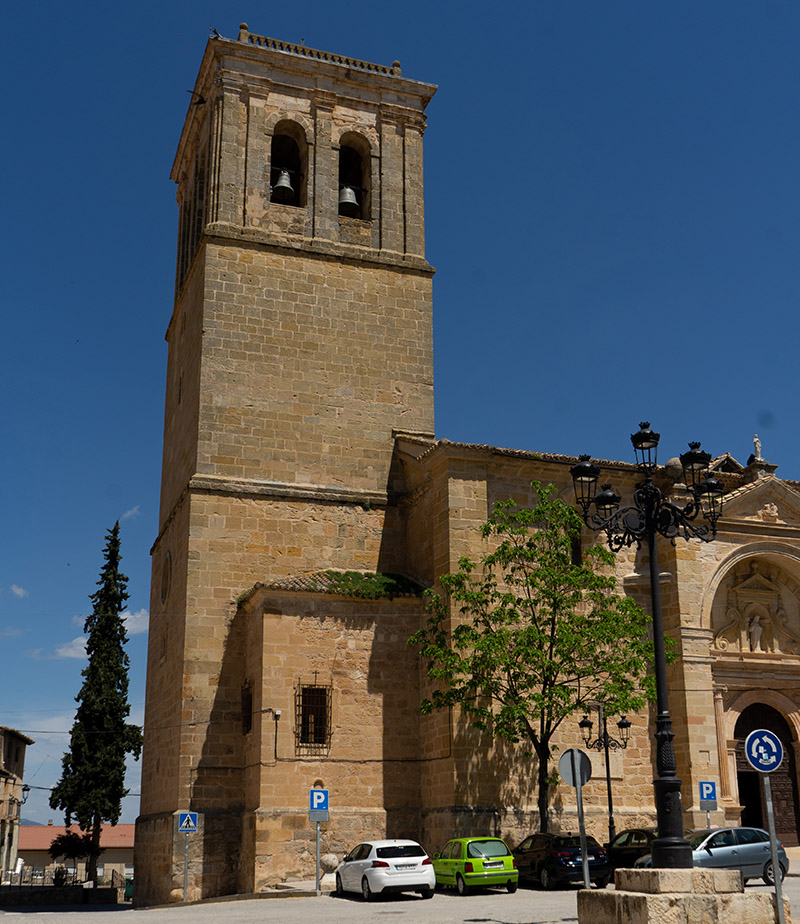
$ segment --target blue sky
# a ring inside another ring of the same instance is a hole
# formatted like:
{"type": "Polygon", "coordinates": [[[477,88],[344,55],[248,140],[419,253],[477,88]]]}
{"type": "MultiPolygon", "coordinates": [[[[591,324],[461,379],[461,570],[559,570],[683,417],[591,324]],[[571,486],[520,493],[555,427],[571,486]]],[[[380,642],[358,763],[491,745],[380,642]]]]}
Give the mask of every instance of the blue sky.
{"type": "MultiPolygon", "coordinates": [[[[143,715],[151,546],[157,531],[167,324],[172,304],[177,212],[169,170],[210,26],[234,38],[243,19],[254,32],[380,63],[401,60],[405,76],[440,84],[429,113],[425,152],[427,253],[438,271],[434,284],[437,435],[526,449],[630,459],[629,435],[644,418],[662,433],[662,460],[684,450],[689,439],[747,461],[755,431],[781,476],[800,480],[800,440],[795,413],[799,289],[800,131],[798,127],[800,6],[787,0],[732,3],[728,0],[554,0],[459,2],[248,4],[140,0],[137,4],[31,2],[5,10],[7,94],[4,103],[3,337],[0,341],[4,436],[0,468],[3,504],[0,568],[0,722],[31,734],[25,780],[35,787],[22,815],[35,821],[62,820],[47,805],[47,788],[57,780],[83,669],[81,630],[99,571],[106,530],[120,518],[124,569],[130,578],[131,705],[134,721],[143,715]]],[[[127,797],[122,821],[134,821],[139,800],[127,797]]],[[[138,793],[138,768],[129,781],[138,793]]]]}

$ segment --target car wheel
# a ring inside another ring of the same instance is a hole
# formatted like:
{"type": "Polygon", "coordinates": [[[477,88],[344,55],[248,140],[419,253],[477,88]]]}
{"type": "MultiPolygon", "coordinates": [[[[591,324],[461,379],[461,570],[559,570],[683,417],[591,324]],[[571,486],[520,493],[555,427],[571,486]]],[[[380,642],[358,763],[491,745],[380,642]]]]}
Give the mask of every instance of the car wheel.
{"type": "Polygon", "coordinates": [[[460,874],[457,874],[456,879],[456,888],[459,895],[463,896],[467,894],[467,886],[463,878],[460,874]]]}
{"type": "Polygon", "coordinates": [[[509,880],[506,884],[507,891],[512,894],[516,892],[518,887],[517,881],[509,880]]]}
{"type": "Polygon", "coordinates": [[[555,886],[555,881],[549,870],[545,866],[540,870],[539,877],[542,888],[546,890],[552,890],[555,886]]]}
{"type": "MultiPolygon", "coordinates": [[[[763,881],[769,886],[773,886],[774,884],[773,865],[771,860],[764,866],[763,881]]],[[[781,883],[785,876],[786,872],[779,862],[779,866],[781,875],[781,883]]]]}
{"type": "Polygon", "coordinates": [[[611,878],[607,876],[603,876],[595,880],[595,884],[598,889],[605,889],[608,885],[611,878]]]}
{"type": "Polygon", "coordinates": [[[420,891],[420,896],[421,894],[422,899],[429,899],[433,898],[434,891],[431,887],[420,891]]]}
{"type": "Polygon", "coordinates": [[[374,894],[371,889],[368,881],[366,877],[362,877],[361,888],[362,895],[365,901],[370,901],[374,898],[374,894]]]}
{"type": "Polygon", "coordinates": [[[335,879],[336,891],[336,895],[340,897],[344,897],[344,891],[342,881],[340,876],[337,872],[335,879]]]}

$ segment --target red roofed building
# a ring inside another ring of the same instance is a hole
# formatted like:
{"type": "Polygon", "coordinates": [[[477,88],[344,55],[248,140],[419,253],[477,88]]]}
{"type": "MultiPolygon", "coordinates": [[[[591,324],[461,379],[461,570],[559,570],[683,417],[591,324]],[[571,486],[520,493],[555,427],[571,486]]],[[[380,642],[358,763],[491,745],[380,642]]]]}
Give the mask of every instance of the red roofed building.
{"type": "MultiPolygon", "coordinates": [[[[109,879],[113,869],[123,876],[133,874],[134,823],[103,826],[100,842],[102,852],[98,861],[98,873],[103,878],[109,879]]],[[[80,834],[80,830],[76,825],[69,829],[64,826],[48,825],[23,825],[19,827],[18,846],[18,856],[23,859],[26,867],[45,868],[56,865],[50,856],[49,849],[54,839],[70,830],[80,834]]],[[[79,878],[83,878],[86,863],[82,861],[77,864],[79,878]]],[[[71,866],[61,858],[59,865],[71,866]]]]}

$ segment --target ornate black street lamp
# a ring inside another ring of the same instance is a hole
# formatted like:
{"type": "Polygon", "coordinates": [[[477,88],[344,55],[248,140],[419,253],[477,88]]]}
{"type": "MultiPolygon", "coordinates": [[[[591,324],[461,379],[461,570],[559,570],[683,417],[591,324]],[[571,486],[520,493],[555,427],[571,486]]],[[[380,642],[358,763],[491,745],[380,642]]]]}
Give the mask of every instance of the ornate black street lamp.
{"type": "Polygon", "coordinates": [[[616,739],[610,736],[607,729],[607,721],[603,705],[598,702],[597,706],[599,731],[596,740],[591,738],[593,723],[587,714],[579,723],[586,748],[604,751],[607,792],[608,814],[609,844],[616,835],[616,831],[614,818],[609,755],[609,750],[626,749],[629,741],[631,724],[624,715],[617,724],[620,734],[620,738],[616,739]]]}
{"type": "Polygon", "coordinates": [[[681,782],[678,778],[666,678],[666,666],[656,536],[660,535],[673,541],[680,536],[686,539],[696,538],[706,542],[715,539],[717,523],[722,511],[723,484],[707,472],[712,456],[700,449],[700,443],[689,443],[690,450],[679,456],[690,498],[683,507],[666,500],[652,478],[657,465],[656,457],[660,435],[651,430],[649,422],[642,422],[639,431],[631,436],[638,468],[645,480],[635,487],[632,505],[620,508],[621,498],[609,484],[602,485],[600,492],[595,493],[600,470],[586,454],[571,469],[576,498],[585,522],[590,529],[605,531],[610,549],[616,551],[646,541],[648,548],[653,628],[657,711],[655,736],[657,774],[654,784],[658,834],[652,845],[652,861],[655,868],[688,868],[692,866],[692,851],[682,832],[681,782]]]}

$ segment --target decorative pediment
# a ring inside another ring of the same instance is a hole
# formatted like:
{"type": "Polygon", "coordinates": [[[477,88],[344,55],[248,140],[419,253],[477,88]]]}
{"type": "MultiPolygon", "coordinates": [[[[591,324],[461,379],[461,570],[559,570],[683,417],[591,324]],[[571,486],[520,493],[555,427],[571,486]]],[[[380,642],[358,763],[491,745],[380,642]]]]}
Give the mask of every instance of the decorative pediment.
{"type": "Polygon", "coordinates": [[[749,484],[726,495],[724,501],[723,517],[721,524],[724,530],[724,521],[746,520],[781,525],[800,525],[800,493],[778,478],[768,477],[749,484]]]}
{"type": "Polygon", "coordinates": [[[743,581],[732,588],[732,592],[739,598],[744,599],[766,595],[774,597],[780,592],[778,585],[759,573],[755,573],[747,577],[743,581]]]}

